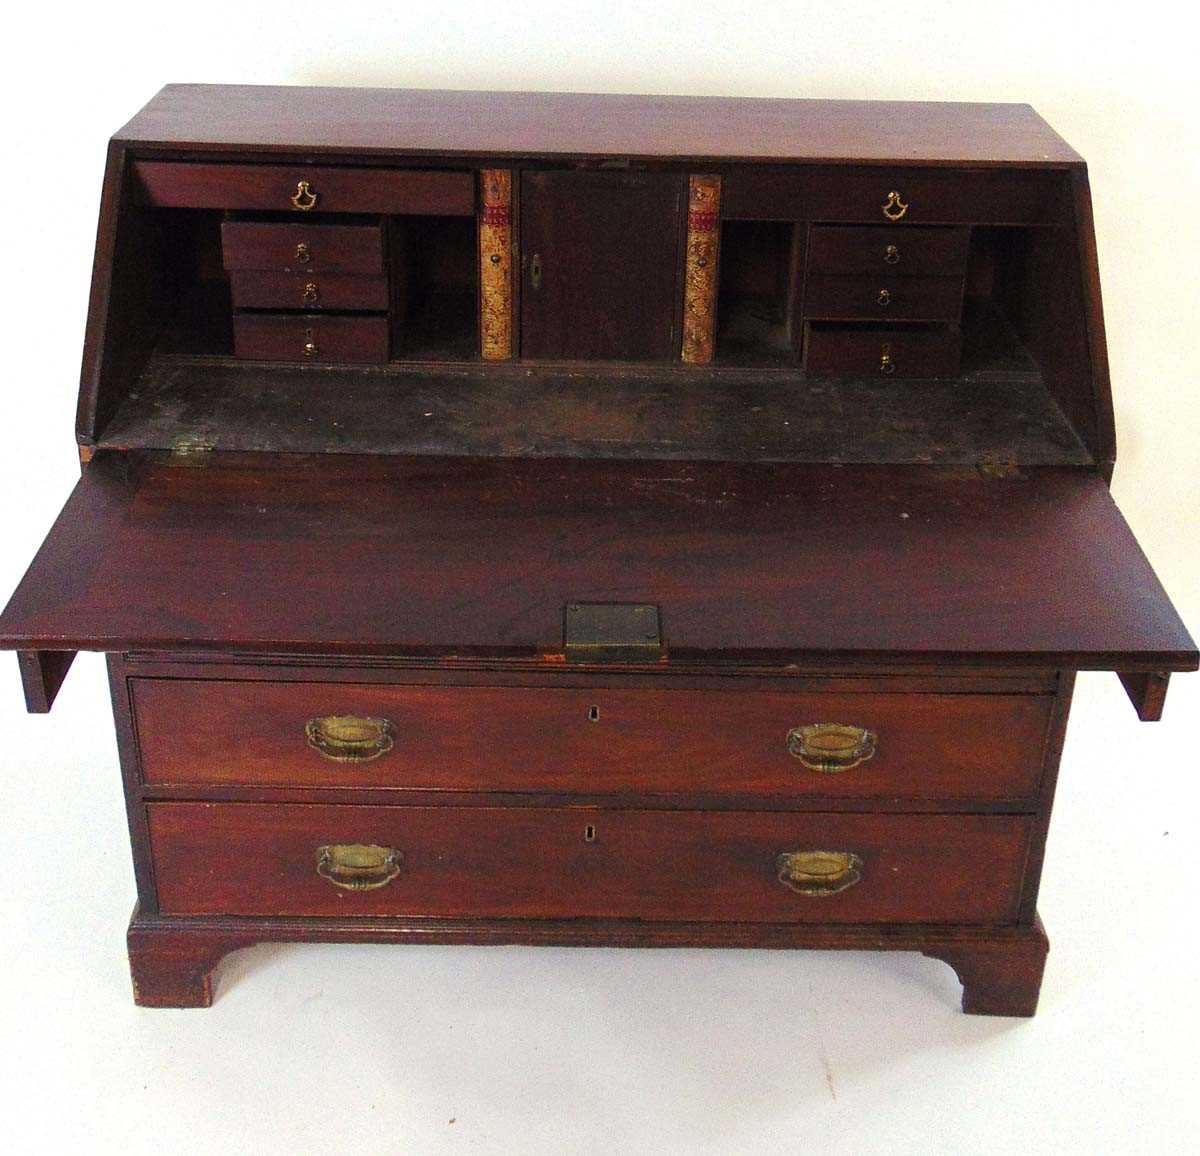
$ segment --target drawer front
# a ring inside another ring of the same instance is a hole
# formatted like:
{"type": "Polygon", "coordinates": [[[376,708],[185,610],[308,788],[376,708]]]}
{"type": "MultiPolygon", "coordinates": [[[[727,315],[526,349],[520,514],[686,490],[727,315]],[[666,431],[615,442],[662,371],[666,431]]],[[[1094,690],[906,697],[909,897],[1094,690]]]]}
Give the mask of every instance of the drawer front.
{"type": "Polygon", "coordinates": [[[473,216],[475,212],[475,181],[473,173],[436,170],[138,161],[133,164],[134,185],[143,203],[158,207],[205,208],[247,211],[313,212],[473,216]]]}
{"type": "Polygon", "coordinates": [[[804,364],[807,373],[817,376],[951,377],[957,375],[960,353],[960,334],[956,328],[915,329],[888,329],[877,327],[806,325],[804,364]]]}
{"type": "Polygon", "coordinates": [[[878,320],[933,320],[958,321],[961,311],[963,285],[962,278],[936,277],[891,278],[884,274],[873,277],[811,276],[807,280],[803,308],[806,317],[817,319],[878,320]]]}
{"type": "Polygon", "coordinates": [[[229,275],[234,308],[267,309],[343,310],[363,310],[386,311],[390,305],[387,276],[362,276],[338,274],[294,273],[250,269],[232,271],[229,275]]]}
{"type": "Polygon", "coordinates": [[[304,274],[345,273],[382,274],[385,269],[383,228],[381,224],[339,225],[305,222],[288,223],[280,222],[224,221],[221,227],[224,266],[228,270],[268,270],[304,274]]]}
{"type": "Polygon", "coordinates": [[[388,320],[386,316],[335,316],[316,314],[267,314],[243,313],[234,315],[233,321],[235,357],[268,361],[380,364],[387,362],[389,355],[388,320]]]}
{"type": "Polygon", "coordinates": [[[150,839],[160,908],[164,914],[570,918],[579,917],[778,922],[1002,922],[1014,919],[1031,822],[1026,816],[830,814],[635,811],[561,808],[401,807],[189,802],[148,806],[150,839]]]}
{"type": "Polygon", "coordinates": [[[731,690],[454,687],[137,678],[130,681],[144,779],[151,784],[229,784],[523,792],[688,794],[986,800],[1031,800],[1040,780],[1052,698],[1044,695],[763,692],[731,690]],[[829,723],[861,728],[874,737],[871,753],[843,769],[822,770],[821,734],[791,735],[798,727],[829,723]],[[346,716],[387,721],[387,733],[363,750],[339,749],[336,728],[327,736],[313,720],[346,716]]]}
{"type": "Polygon", "coordinates": [[[791,170],[738,169],[725,174],[722,189],[722,214],[727,218],[876,224],[895,229],[900,237],[911,224],[1025,224],[1066,222],[1069,208],[1064,173],[1023,169],[964,170],[923,168],[804,166],[791,170]]]}
{"type": "Polygon", "coordinates": [[[813,226],[809,232],[808,267],[810,273],[887,275],[898,278],[913,276],[949,276],[961,278],[966,268],[969,231],[964,228],[898,228],[891,226],[860,227],[813,226]]]}

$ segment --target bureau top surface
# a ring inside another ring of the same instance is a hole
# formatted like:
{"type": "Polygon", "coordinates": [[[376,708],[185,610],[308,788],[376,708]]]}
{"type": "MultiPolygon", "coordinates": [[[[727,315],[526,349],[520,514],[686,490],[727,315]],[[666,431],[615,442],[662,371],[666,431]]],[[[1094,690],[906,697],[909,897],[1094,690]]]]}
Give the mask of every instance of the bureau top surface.
{"type": "Polygon", "coordinates": [[[816,161],[1053,166],[1080,163],[1081,158],[1028,104],[843,101],[713,97],[219,85],[167,85],[115,137],[138,146],[293,153],[310,151],[476,157],[652,157],[770,162],[816,161]]]}

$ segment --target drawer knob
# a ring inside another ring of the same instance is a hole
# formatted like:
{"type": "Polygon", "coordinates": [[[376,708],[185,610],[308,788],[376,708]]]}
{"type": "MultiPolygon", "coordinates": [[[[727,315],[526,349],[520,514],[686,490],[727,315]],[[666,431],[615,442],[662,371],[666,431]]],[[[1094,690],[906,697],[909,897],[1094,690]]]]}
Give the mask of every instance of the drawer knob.
{"type": "Polygon", "coordinates": [[[877,299],[878,305],[881,307],[886,307],[890,304],[891,298],[890,291],[886,288],[884,288],[879,291],[877,299]]]}
{"type": "Polygon", "coordinates": [[[305,283],[303,288],[302,299],[305,304],[314,304],[318,301],[319,291],[317,283],[309,281],[305,283]]]}
{"type": "Polygon", "coordinates": [[[862,876],[863,860],[857,855],[847,851],[803,850],[781,853],[777,858],[778,879],[782,884],[798,894],[817,897],[833,895],[846,890],[859,882],[862,876]]]}
{"type": "Polygon", "coordinates": [[[884,216],[890,221],[899,221],[907,212],[909,205],[902,201],[898,191],[890,191],[885,202],[881,207],[884,216]]]}
{"type": "Polygon", "coordinates": [[[839,773],[850,769],[872,758],[877,750],[877,737],[875,733],[862,727],[831,723],[802,725],[788,732],[786,743],[789,752],[811,770],[822,773],[839,773]]]}
{"type": "Polygon", "coordinates": [[[324,845],[317,850],[316,869],[318,874],[339,888],[355,891],[373,890],[386,885],[399,874],[403,854],[398,849],[383,846],[358,844],[324,845]]]}
{"type": "Polygon", "coordinates": [[[303,352],[306,358],[315,358],[319,352],[319,349],[315,342],[310,338],[303,344],[303,352]]]}
{"type": "Polygon", "coordinates": [[[900,259],[900,252],[897,245],[893,244],[886,245],[884,253],[884,262],[890,265],[894,265],[898,263],[900,259]]]}
{"type": "Polygon", "coordinates": [[[335,761],[350,762],[370,761],[381,756],[394,746],[395,727],[389,719],[347,715],[330,715],[311,718],[305,728],[308,743],[325,757],[335,761]]]}
{"type": "Polygon", "coordinates": [[[296,191],[290,198],[291,203],[296,210],[303,211],[309,211],[316,207],[318,199],[317,194],[311,191],[308,181],[302,180],[297,183],[296,191]]]}

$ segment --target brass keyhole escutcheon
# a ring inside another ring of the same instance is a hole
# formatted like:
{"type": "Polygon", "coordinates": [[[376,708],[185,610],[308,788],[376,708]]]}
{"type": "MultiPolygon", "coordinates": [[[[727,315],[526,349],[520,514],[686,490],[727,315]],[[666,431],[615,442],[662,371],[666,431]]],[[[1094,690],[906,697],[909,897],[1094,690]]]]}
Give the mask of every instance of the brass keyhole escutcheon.
{"type": "Polygon", "coordinates": [[[585,842],[594,842],[596,839],[596,827],[591,824],[585,825],[584,838],[585,842]]]}
{"type": "Polygon", "coordinates": [[[878,305],[881,307],[886,307],[890,304],[891,298],[890,290],[884,288],[879,291],[877,299],[878,305]]]}
{"type": "Polygon", "coordinates": [[[311,281],[304,284],[302,299],[305,304],[315,304],[318,300],[319,292],[317,283],[311,281]]]}
{"type": "Polygon", "coordinates": [[[899,221],[907,212],[909,205],[901,200],[900,192],[892,190],[888,193],[886,201],[881,207],[884,216],[890,221],[899,221]]]}
{"type": "Polygon", "coordinates": [[[894,265],[898,263],[900,259],[900,252],[897,245],[890,244],[886,246],[884,253],[884,262],[890,265],[894,265]]]}
{"type": "Polygon", "coordinates": [[[892,359],[890,349],[890,345],[885,343],[881,348],[880,363],[879,369],[882,374],[889,375],[895,372],[895,365],[892,359]]]}
{"type": "Polygon", "coordinates": [[[291,203],[296,210],[303,211],[309,211],[316,207],[318,195],[312,191],[307,180],[302,180],[297,183],[296,191],[290,198],[291,203]]]}
{"type": "Polygon", "coordinates": [[[311,254],[309,246],[306,242],[301,242],[297,244],[295,251],[295,259],[300,264],[305,265],[311,263],[311,254]]]}

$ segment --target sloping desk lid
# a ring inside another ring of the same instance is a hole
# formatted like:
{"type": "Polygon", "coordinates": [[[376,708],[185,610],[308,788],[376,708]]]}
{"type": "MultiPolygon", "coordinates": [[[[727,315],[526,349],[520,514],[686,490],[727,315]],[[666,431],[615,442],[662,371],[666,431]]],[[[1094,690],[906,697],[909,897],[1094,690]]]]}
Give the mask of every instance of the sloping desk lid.
{"type": "Polygon", "coordinates": [[[926,466],[730,465],[571,460],[321,457],[211,454],[201,468],[188,468],[165,456],[107,451],[93,459],[0,620],[0,646],[27,651],[174,649],[533,658],[561,657],[563,609],[568,602],[641,602],[660,607],[667,662],[693,659],[798,663],[956,663],[1166,672],[1196,667],[1196,648],[1099,477],[1081,469],[1045,468],[1003,478],[926,466]]]}

